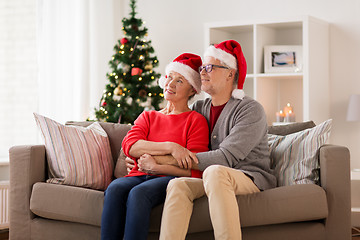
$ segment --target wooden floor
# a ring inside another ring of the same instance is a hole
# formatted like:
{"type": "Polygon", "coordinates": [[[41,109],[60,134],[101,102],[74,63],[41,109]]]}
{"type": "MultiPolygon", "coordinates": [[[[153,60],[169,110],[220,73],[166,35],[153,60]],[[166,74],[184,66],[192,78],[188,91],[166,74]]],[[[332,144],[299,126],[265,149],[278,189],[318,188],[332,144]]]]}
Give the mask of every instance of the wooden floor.
{"type": "Polygon", "coordinates": [[[7,229],[3,230],[0,230],[0,240],[8,240],[9,238],[9,230],[7,229]]]}
{"type": "Polygon", "coordinates": [[[352,228],[352,236],[353,234],[352,240],[360,240],[360,229],[359,227],[356,227],[352,228]]]}

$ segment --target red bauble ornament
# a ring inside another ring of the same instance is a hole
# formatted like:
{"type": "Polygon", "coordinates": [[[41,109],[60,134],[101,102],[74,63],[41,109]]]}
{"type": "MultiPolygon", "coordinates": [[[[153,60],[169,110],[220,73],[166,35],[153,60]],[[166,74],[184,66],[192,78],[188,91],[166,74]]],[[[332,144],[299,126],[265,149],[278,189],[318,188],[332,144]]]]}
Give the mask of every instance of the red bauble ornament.
{"type": "Polygon", "coordinates": [[[122,38],[120,41],[122,45],[123,43],[123,45],[129,42],[130,41],[126,38],[122,38]]]}
{"type": "Polygon", "coordinates": [[[143,71],[142,69],[138,68],[132,68],[131,73],[132,76],[139,75],[141,75],[143,71]]]}
{"type": "Polygon", "coordinates": [[[102,105],[104,108],[107,104],[104,100],[101,105],[102,105]]]}

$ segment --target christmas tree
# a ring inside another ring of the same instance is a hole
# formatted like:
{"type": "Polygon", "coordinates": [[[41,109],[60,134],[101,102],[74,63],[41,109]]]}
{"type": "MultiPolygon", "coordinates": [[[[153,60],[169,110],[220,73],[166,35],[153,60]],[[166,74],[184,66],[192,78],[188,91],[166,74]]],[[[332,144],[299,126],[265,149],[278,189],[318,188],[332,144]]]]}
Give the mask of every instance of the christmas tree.
{"type": "Polygon", "coordinates": [[[151,41],[147,40],[148,33],[148,29],[142,25],[145,23],[140,19],[136,17],[136,0],[131,0],[130,3],[131,10],[130,17],[122,20],[123,26],[123,30],[125,37],[118,41],[114,48],[115,52],[109,64],[112,71],[106,75],[109,82],[106,86],[102,97],[100,100],[99,109],[95,109],[95,115],[98,121],[114,122],[132,124],[134,121],[143,110],[149,110],[154,109],[159,110],[159,105],[163,99],[162,89],[155,84],[161,75],[152,70],[159,64],[157,57],[153,55],[154,51],[151,45],[151,41]]]}

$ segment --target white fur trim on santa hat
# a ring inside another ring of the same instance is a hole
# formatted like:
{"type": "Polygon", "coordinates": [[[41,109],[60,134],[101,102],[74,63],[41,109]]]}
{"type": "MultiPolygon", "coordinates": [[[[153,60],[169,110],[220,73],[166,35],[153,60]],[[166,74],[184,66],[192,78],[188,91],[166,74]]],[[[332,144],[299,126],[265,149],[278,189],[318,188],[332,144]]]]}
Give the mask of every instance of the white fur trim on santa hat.
{"type": "Polygon", "coordinates": [[[232,97],[236,98],[237,99],[243,99],[245,96],[245,92],[241,89],[234,89],[232,92],[232,97]]]}
{"type": "Polygon", "coordinates": [[[191,85],[193,86],[197,93],[200,93],[201,91],[201,81],[199,73],[192,68],[187,65],[183,64],[179,62],[173,62],[169,64],[168,64],[166,68],[166,73],[168,76],[170,72],[173,71],[178,73],[184,76],[186,80],[188,80],[191,85]]]}
{"type": "Polygon", "coordinates": [[[159,80],[159,86],[163,89],[164,89],[166,80],[167,79],[163,76],[161,76],[159,80]]]}
{"type": "Polygon", "coordinates": [[[231,54],[226,52],[226,51],[216,48],[213,46],[209,46],[205,52],[204,55],[204,57],[208,57],[209,56],[218,59],[223,62],[231,68],[233,69],[237,69],[237,61],[235,57],[231,54]]]}

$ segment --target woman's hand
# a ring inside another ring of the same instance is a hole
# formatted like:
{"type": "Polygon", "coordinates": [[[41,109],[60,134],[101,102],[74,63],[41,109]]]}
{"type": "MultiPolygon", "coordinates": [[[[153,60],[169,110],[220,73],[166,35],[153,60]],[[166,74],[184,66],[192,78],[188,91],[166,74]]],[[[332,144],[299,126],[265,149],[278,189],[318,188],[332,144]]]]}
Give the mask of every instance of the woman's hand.
{"type": "Polygon", "coordinates": [[[128,175],[130,172],[135,166],[134,160],[128,157],[126,157],[125,159],[125,163],[127,168],[128,175]]]}
{"type": "Polygon", "coordinates": [[[155,160],[151,155],[147,154],[144,154],[138,159],[137,164],[138,162],[139,171],[146,173],[152,174],[156,174],[156,170],[155,169],[157,165],[156,161],[155,160]]]}
{"type": "Polygon", "coordinates": [[[171,148],[171,154],[176,160],[180,168],[189,169],[192,167],[192,161],[193,161],[198,164],[198,160],[195,153],[192,152],[187,149],[176,143],[172,143],[171,148]]]}

